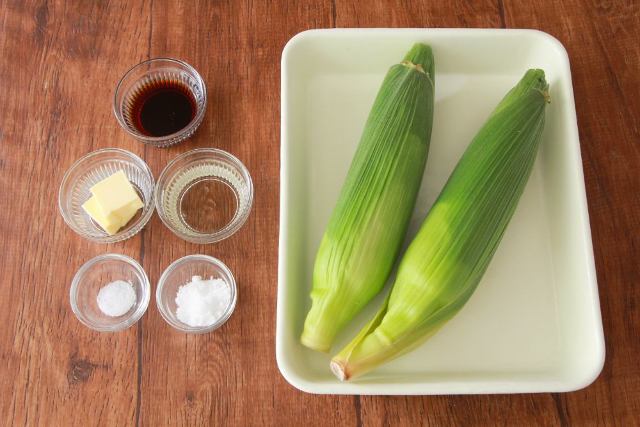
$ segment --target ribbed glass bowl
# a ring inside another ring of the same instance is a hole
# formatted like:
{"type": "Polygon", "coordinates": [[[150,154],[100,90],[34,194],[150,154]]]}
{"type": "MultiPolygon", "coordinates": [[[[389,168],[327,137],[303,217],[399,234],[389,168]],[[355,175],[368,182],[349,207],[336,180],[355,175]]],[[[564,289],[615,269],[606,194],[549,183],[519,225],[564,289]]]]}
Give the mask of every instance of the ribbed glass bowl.
{"type": "Polygon", "coordinates": [[[69,227],[84,238],[99,243],[111,243],[121,241],[132,237],[144,227],[151,217],[154,210],[154,179],[151,171],[145,162],[137,156],[125,150],[114,148],[108,148],[95,151],[88,154],[76,161],[65,174],[60,185],[58,202],[61,214],[69,227]],[[113,174],[121,169],[125,174],[142,200],[144,205],[142,209],[128,224],[113,235],[109,235],[85,212],[81,205],[91,197],[90,187],[113,174]]]}
{"type": "Polygon", "coordinates": [[[180,155],[173,160],[164,168],[157,182],[155,193],[156,207],[159,215],[164,224],[175,234],[185,240],[199,244],[213,243],[227,238],[240,229],[247,219],[251,211],[253,200],[253,186],[251,177],[246,167],[234,156],[222,150],[206,148],[191,150],[180,155]],[[215,210],[227,208],[233,211],[230,221],[220,228],[210,232],[205,232],[195,229],[188,221],[184,203],[186,193],[196,184],[207,180],[214,181],[224,184],[233,192],[234,200],[221,199],[215,200],[205,199],[201,200],[203,212],[207,209],[211,209],[210,223],[214,221],[215,210]],[[232,206],[218,206],[226,203],[233,204],[232,206]]]}
{"type": "Polygon", "coordinates": [[[74,276],[70,290],[70,302],[72,310],[80,322],[91,329],[102,332],[113,332],[125,329],[135,324],[146,312],[150,299],[150,284],[146,273],[136,261],[129,257],[117,254],[104,254],[91,259],[82,266],[74,276]],[[103,313],[98,306],[97,297],[101,288],[109,283],[118,280],[122,280],[131,284],[136,294],[136,300],[132,307],[122,316],[112,317],[103,313]]]}
{"type": "Polygon", "coordinates": [[[171,58],[154,58],[140,63],[131,68],[121,79],[116,88],[113,101],[113,112],[118,122],[125,131],[143,143],[162,148],[177,144],[192,136],[203,121],[207,102],[207,95],[206,86],[200,74],[190,65],[182,61],[171,58]],[[129,112],[129,107],[138,93],[146,87],[160,81],[171,81],[180,82],[188,87],[196,103],[196,114],[188,125],[172,134],[156,137],[143,134],[134,124],[134,121],[129,112]]]}

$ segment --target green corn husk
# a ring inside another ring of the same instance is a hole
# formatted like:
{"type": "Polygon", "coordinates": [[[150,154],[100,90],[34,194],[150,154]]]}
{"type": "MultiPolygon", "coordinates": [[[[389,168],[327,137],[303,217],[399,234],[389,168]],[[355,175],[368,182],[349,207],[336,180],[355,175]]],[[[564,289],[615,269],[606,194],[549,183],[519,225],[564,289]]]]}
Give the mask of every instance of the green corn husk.
{"type": "Polygon", "coordinates": [[[434,97],[434,64],[431,47],[421,44],[415,44],[401,63],[391,67],[384,80],[371,110],[351,166],[317,253],[313,274],[312,305],[306,319],[301,339],[303,345],[319,351],[329,351],[335,336],[382,288],[391,271],[408,226],[422,178],[427,157],[432,125],[434,97]]]}
{"type": "Polygon", "coordinates": [[[502,100],[466,150],[400,263],[397,278],[383,306],[370,323],[331,361],[331,370],[343,381],[362,374],[417,347],[436,332],[463,307],[475,290],[496,250],[515,209],[531,172],[540,142],[545,120],[545,107],[548,101],[548,86],[542,70],[528,70],[522,79],[502,100]]]}

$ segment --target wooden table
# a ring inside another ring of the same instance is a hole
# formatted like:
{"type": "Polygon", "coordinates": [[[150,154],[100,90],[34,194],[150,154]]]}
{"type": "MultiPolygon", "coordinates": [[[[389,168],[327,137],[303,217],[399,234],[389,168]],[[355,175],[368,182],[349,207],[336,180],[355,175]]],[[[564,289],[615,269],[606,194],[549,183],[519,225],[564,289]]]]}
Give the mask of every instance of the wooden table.
{"type": "Polygon", "coordinates": [[[640,4],[632,1],[461,1],[453,0],[360,2],[338,0],[319,2],[254,1],[200,2],[182,1],[80,2],[11,0],[0,3],[0,252],[2,259],[0,289],[0,423],[4,425],[276,425],[640,425],[640,195],[640,43],[640,4]],[[275,311],[277,278],[280,52],[289,38],[304,29],[334,27],[464,27],[537,28],[555,35],[568,49],[571,61],[607,348],[606,365],[596,383],[575,393],[501,396],[401,397],[313,396],[294,389],[279,375],[274,356],[275,311]],[[238,234],[218,244],[201,246],[183,242],[164,228],[156,214],[142,233],[125,242],[103,246],[83,240],[65,225],[57,209],[57,190],[64,171],[79,156],[102,147],[121,147],[144,157],[156,176],[170,159],[187,150],[210,145],[229,151],[243,160],[253,174],[256,196],[253,214],[238,234]],[[98,334],[82,326],[71,312],[68,298],[70,280],[78,267],[92,257],[105,252],[123,253],[141,261],[154,286],[166,265],[185,254],[204,253],[221,258],[236,274],[242,296],[233,318],[218,333],[194,336],[176,333],[162,320],[152,300],[146,316],[134,328],[115,334],[98,334]],[[157,56],[180,57],[197,68],[209,87],[210,99],[204,123],[193,140],[165,150],[142,146],[120,129],[111,111],[112,93],[119,78],[132,64],[157,56]]]}

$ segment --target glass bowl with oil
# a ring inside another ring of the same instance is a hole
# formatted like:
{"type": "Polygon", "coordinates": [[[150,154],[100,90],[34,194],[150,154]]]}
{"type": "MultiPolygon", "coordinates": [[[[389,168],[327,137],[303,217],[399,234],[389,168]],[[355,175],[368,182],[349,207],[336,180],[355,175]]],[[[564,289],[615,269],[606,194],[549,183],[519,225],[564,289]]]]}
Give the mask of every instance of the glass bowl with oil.
{"type": "Polygon", "coordinates": [[[139,157],[128,151],[116,148],[107,148],[92,152],[78,159],[68,170],[63,177],[59,190],[58,201],[60,213],[68,226],[81,236],[89,240],[100,243],[112,243],[128,239],[138,233],[148,222],[154,212],[154,177],[148,165],[139,157]],[[91,197],[91,187],[120,170],[123,171],[143,203],[142,207],[131,220],[114,234],[110,235],[97,224],[81,206],[91,197]]]}
{"type": "Polygon", "coordinates": [[[231,236],[241,228],[249,216],[253,201],[253,183],[247,168],[234,156],[222,150],[210,148],[190,150],[180,155],[171,161],[163,170],[156,185],[155,194],[156,209],[163,223],[175,234],[186,241],[203,244],[218,242],[231,236]]]}

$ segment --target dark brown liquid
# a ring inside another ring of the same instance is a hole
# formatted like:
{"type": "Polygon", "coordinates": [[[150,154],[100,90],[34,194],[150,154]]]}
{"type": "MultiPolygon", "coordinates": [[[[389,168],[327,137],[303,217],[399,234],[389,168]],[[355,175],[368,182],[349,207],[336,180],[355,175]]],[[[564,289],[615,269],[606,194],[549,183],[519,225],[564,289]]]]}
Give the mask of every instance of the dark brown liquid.
{"type": "Polygon", "coordinates": [[[137,130],[145,135],[155,137],[167,136],[183,129],[192,121],[196,114],[197,106],[195,98],[189,88],[181,82],[160,80],[146,85],[134,95],[131,105],[130,117],[137,130]]]}

